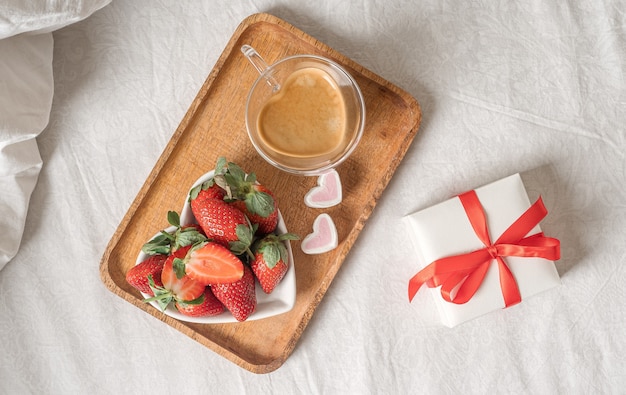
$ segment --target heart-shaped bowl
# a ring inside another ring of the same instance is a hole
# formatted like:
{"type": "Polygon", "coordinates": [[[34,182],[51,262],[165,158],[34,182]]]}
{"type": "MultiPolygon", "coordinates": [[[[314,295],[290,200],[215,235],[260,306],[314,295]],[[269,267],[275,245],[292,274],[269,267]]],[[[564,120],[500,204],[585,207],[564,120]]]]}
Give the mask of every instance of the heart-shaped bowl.
{"type": "MultiPolygon", "coordinates": [[[[257,302],[256,311],[249,316],[246,321],[257,320],[285,313],[291,310],[295,304],[296,292],[296,280],[292,248],[289,241],[285,241],[288,252],[288,265],[289,269],[282,280],[270,294],[266,294],[257,281],[255,287],[257,302]]],[[[202,317],[191,317],[182,314],[170,303],[164,312],[167,315],[178,320],[187,322],[211,324],[226,323],[234,323],[238,322],[229,311],[225,310],[222,314],[216,316],[202,317]]],[[[185,225],[197,223],[192,211],[189,203],[188,194],[183,206],[180,216],[181,225],[185,225]]],[[[287,228],[279,209],[278,216],[278,223],[276,231],[279,234],[287,233],[287,228]]],[[[190,190],[213,177],[215,171],[210,171],[202,176],[191,186],[190,190]]],[[[148,258],[147,254],[140,252],[135,263],[137,264],[148,258]]],[[[167,232],[174,232],[176,228],[172,226],[164,230],[167,232]]],[[[159,309],[157,302],[150,302],[153,307],[159,309]]],[[[151,295],[141,293],[146,299],[151,295]]]]}

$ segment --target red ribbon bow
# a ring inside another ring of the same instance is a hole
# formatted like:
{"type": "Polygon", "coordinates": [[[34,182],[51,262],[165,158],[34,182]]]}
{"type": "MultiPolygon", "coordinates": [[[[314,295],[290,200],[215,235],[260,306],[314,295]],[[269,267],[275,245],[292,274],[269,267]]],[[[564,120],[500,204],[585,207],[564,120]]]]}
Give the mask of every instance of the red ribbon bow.
{"type": "Polygon", "coordinates": [[[458,304],[466,303],[471,299],[480,286],[493,259],[497,261],[499,270],[500,284],[506,308],[521,301],[521,296],[514,277],[503,258],[507,256],[528,257],[538,257],[554,261],[560,258],[560,243],[558,239],[546,237],[541,233],[524,237],[548,214],[541,197],[525,212],[492,244],[488,230],[484,210],[474,190],[458,195],[470,222],[476,234],[486,248],[467,253],[446,257],[436,260],[417,273],[409,282],[409,300],[411,301],[422,285],[426,284],[430,289],[441,285],[441,295],[446,301],[458,304]],[[456,288],[456,295],[452,298],[452,293],[456,288]]]}

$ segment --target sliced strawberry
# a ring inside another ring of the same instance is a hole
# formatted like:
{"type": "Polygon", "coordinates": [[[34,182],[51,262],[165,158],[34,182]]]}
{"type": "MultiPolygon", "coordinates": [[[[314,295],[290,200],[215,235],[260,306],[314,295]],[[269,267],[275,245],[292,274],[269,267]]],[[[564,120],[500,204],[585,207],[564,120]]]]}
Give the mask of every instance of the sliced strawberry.
{"type": "Polygon", "coordinates": [[[145,299],[144,302],[156,301],[164,312],[171,301],[193,301],[203,295],[206,287],[205,285],[194,280],[188,276],[183,274],[179,276],[176,271],[174,265],[175,260],[185,256],[187,252],[191,249],[191,245],[179,249],[170,255],[168,257],[164,264],[161,275],[162,287],[156,285],[151,276],[149,277],[152,290],[155,295],[151,298],[145,299]]]}
{"type": "Polygon", "coordinates": [[[287,272],[288,268],[288,251],[284,241],[299,239],[295,234],[287,233],[279,236],[271,234],[266,236],[255,244],[254,253],[254,259],[250,262],[251,267],[263,290],[267,294],[271,293],[282,280],[287,272]]]}
{"type": "Polygon", "coordinates": [[[254,276],[251,270],[248,266],[244,266],[244,273],[241,279],[235,282],[226,284],[216,284],[211,286],[213,293],[224,305],[238,321],[244,321],[256,310],[257,302],[255,291],[255,281],[254,276]]]}
{"type": "Polygon", "coordinates": [[[164,264],[168,256],[163,254],[158,254],[149,257],[145,260],[131,268],[126,275],[126,281],[132,286],[141,292],[153,296],[154,294],[150,286],[148,277],[151,276],[155,284],[162,287],[161,274],[164,264]]]}
{"type": "Polygon", "coordinates": [[[205,285],[221,283],[229,283],[239,280],[243,276],[244,270],[242,261],[227,248],[219,244],[213,242],[209,242],[194,248],[193,248],[184,261],[185,267],[185,272],[188,276],[205,285]]]}
{"type": "Polygon", "coordinates": [[[203,297],[196,299],[200,303],[176,302],[175,305],[178,311],[182,314],[187,316],[196,317],[215,316],[221,314],[225,309],[223,305],[213,294],[210,287],[206,287],[203,297]]]}
{"type": "MultiPolygon", "coordinates": [[[[173,264],[176,254],[172,254],[165,262],[161,278],[163,283],[163,288],[171,292],[176,300],[185,301],[190,301],[195,299],[204,293],[205,284],[203,284],[193,279],[189,276],[185,275],[178,277],[173,264]]],[[[187,247],[182,247],[184,248],[178,251],[188,249],[187,247]]]]}

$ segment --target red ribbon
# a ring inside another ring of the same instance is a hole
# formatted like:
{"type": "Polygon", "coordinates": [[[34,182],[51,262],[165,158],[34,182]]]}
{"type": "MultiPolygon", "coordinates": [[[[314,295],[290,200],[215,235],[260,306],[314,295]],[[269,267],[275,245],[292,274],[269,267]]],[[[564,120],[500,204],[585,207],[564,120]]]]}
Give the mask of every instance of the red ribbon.
{"type": "Polygon", "coordinates": [[[425,284],[431,288],[441,286],[441,295],[446,301],[458,304],[464,304],[471,299],[480,286],[493,259],[497,261],[499,270],[500,284],[506,307],[519,303],[522,299],[514,277],[503,258],[507,256],[528,257],[538,257],[554,261],[560,258],[560,243],[558,239],[546,237],[541,233],[524,237],[548,214],[541,197],[524,213],[493,243],[490,238],[484,210],[474,190],[458,195],[470,222],[477,236],[485,246],[485,248],[467,253],[441,258],[431,263],[409,280],[409,300],[411,301],[420,288],[425,284]],[[456,295],[452,297],[453,290],[456,290],[456,295]]]}

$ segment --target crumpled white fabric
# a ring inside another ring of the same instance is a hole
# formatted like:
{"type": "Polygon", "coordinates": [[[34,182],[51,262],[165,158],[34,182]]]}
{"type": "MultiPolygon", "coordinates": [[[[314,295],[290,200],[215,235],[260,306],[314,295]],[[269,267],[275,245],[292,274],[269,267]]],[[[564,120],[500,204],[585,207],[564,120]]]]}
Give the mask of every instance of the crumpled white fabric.
{"type": "Polygon", "coordinates": [[[50,32],[86,18],[96,11],[108,4],[111,0],[30,0],[26,1],[22,0],[3,0],[0,4],[0,38],[4,38],[26,32],[36,34],[50,32]]]}
{"type": "Polygon", "coordinates": [[[53,40],[51,32],[37,35],[18,35],[0,41],[0,109],[0,190],[2,194],[0,201],[0,227],[3,231],[3,236],[0,240],[0,270],[4,267],[18,251],[22,235],[31,194],[36,184],[42,165],[36,140],[37,135],[47,126],[53,95],[52,60],[53,40]]]}
{"type": "Polygon", "coordinates": [[[0,6],[0,209],[0,228],[4,232],[0,242],[0,270],[16,255],[22,238],[29,202],[43,164],[37,144],[36,138],[47,125],[51,108],[54,88],[52,67],[53,47],[52,31],[87,17],[110,2],[110,0],[80,0],[66,1],[44,0],[40,1],[4,0],[0,6]]]}

